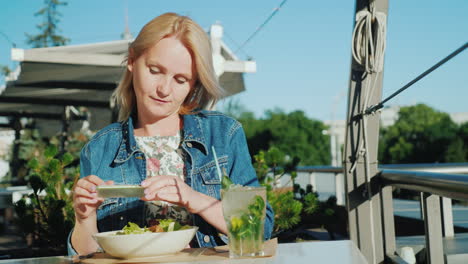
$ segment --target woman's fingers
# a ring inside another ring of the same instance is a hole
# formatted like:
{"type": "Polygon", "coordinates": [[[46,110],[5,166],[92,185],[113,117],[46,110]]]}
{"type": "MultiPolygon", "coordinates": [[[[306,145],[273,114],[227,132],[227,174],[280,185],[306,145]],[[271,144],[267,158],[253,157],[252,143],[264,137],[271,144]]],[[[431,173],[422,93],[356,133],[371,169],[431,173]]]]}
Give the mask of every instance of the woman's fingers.
{"type": "Polygon", "coordinates": [[[180,188],[177,186],[166,186],[161,188],[160,188],[156,191],[151,191],[150,189],[146,189],[144,198],[147,200],[164,200],[161,198],[161,194],[176,194],[180,195],[180,188]]]}
{"type": "Polygon", "coordinates": [[[163,188],[170,186],[178,186],[178,181],[179,179],[173,176],[163,176],[159,177],[153,177],[145,180],[142,184],[143,187],[147,187],[145,189],[145,194],[149,194],[157,192],[163,188]]]}
{"type": "Polygon", "coordinates": [[[160,200],[176,204],[181,204],[181,198],[180,194],[176,193],[159,193],[157,194],[156,195],[156,200],[160,200]]]}
{"type": "Polygon", "coordinates": [[[99,202],[100,202],[98,198],[94,198],[80,197],[76,197],[75,200],[77,204],[84,204],[93,205],[98,203],[99,202]]]}
{"type": "Polygon", "coordinates": [[[105,185],[114,185],[114,181],[110,180],[108,181],[107,182],[106,180],[105,185]]]}
{"type": "Polygon", "coordinates": [[[80,187],[90,192],[91,193],[96,192],[96,186],[105,184],[105,182],[101,179],[98,177],[94,175],[90,175],[88,176],[83,178],[79,180],[78,181],[75,188],[80,187]]]}
{"type": "Polygon", "coordinates": [[[90,198],[92,199],[97,197],[97,193],[95,192],[88,192],[90,191],[86,189],[79,186],[77,186],[74,190],[74,195],[84,197],[90,198]]]}
{"type": "Polygon", "coordinates": [[[85,178],[90,182],[95,184],[93,185],[97,185],[96,186],[105,184],[105,183],[102,179],[95,175],[90,175],[86,177],[85,178]]]}

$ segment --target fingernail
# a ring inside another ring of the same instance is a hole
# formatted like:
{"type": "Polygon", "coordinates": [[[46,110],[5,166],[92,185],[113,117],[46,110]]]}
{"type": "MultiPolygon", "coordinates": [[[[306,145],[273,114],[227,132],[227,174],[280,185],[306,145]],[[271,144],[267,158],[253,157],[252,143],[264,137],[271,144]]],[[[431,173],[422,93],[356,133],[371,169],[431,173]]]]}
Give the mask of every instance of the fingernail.
{"type": "Polygon", "coordinates": [[[92,199],[92,201],[91,199],[92,203],[97,203],[99,201],[96,199],[92,199]]]}
{"type": "Polygon", "coordinates": [[[146,199],[150,200],[152,198],[151,195],[147,194],[145,196],[146,199]]]}
{"type": "Polygon", "coordinates": [[[94,196],[97,196],[97,193],[93,193],[90,195],[94,196]]]}
{"type": "Polygon", "coordinates": [[[145,195],[149,194],[149,190],[147,189],[144,190],[145,195]]]}
{"type": "Polygon", "coordinates": [[[145,181],[144,180],[141,184],[141,186],[146,187],[148,183],[145,181]]]}
{"type": "Polygon", "coordinates": [[[95,192],[96,190],[96,186],[92,186],[91,189],[92,192],[95,192]]]}

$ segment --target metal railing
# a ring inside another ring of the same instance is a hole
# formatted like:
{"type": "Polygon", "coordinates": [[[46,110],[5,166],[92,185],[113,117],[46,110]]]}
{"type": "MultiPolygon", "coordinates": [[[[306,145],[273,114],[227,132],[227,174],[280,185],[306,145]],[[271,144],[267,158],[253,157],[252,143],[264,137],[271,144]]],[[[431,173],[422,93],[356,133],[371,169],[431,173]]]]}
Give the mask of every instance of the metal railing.
{"type": "MultiPolygon", "coordinates": [[[[444,254],[443,237],[449,237],[454,236],[453,227],[453,221],[451,199],[465,200],[468,201],[468,175],[461,174],[468,174],[468,163],[446,163],[444,164],[411,164],[383,165],[379,166],[379,172],[377,176],[377,188],[373,191],[373,195],[381,195],[383,188],[391,186],[409,190],[416,191],[421,193],[421,206],[425,228],[425,235],[428,263],[444,263],[446,258],[444,254]]],[[[382,236],[393,245],[385,245],[392,250],[387,251],[387,259],[395,263],[400,261],[393,249],[396,249],[395,240],[395,228],[389,226],[382,228],[382,236]]],[[[308,173],[332,173],[336,176],[343,173],[343,167],[323,166],[306,166],[297,168],[297,172],[308,173]]],[[[383,223],[393,223],[393,219],[387,219],[393,216],[393,209],[391,193],[390,191],[390,199],[382,199],[381,210],[383,223]]],[[[340,194],[336,193],[337,199],[340,194]]],[[[336,190],[341,189],[336,186],[336,190]]]]}
{"type": "Polygon", "coordinates": [[[385,185],[390,185],[404,189],[411,190],[433,194],[453,199],[468,200],[468,175],[453,174],[437,173],[416,171],[389,170],[385,169],[380,171],[380,177],[385,185]]]}
{"type": "MultiPolygon", "coordinates": [[[[379,170],[393,170],[416,171],[433,172],[459,174],[468,174],[468,163],[422,163],[420,164],[397,164],[383,165],[379,165],[379,170]]],[[[318,172],[339,173],[343,173],[343,168],[335,166],[301,166],[296,168],[298,172],[318,172]]]]}

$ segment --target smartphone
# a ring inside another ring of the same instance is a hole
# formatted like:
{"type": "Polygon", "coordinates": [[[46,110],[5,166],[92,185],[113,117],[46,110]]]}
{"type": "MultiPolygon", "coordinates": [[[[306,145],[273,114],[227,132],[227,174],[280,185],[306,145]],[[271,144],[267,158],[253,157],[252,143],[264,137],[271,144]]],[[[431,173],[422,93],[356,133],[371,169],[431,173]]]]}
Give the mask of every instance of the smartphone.
{"type": "Polygon", "coordinates": [[[97,192],[98,196],[103,198],[120,197],[137,197],[139,198],[145,196],[143,187],[139,185],[101,185],[96,187],[97,192]]]}

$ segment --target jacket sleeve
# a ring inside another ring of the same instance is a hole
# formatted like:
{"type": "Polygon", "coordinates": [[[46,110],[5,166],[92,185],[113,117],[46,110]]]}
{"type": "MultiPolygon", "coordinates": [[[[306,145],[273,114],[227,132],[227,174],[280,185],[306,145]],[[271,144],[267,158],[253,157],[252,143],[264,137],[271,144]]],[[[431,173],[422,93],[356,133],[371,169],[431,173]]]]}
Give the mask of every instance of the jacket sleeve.
{"type": "MultiPolygon", "coordinates": [[[[231,130],[231,138],[230,142],[231,144],[233,161],[231,169],[229,174],[232,181],[236,184],[240,184],[246,186],[260,186],[257,176],[252,164],[252,160],[249,152],[247,143],[245,133],[240,123],[236,121],[234,125],[231,130]]],[[[274,225],[274,212],[267,200],[266,211],[266,215],[264,229],[264,240],[270,240],[274,225]]]]}

